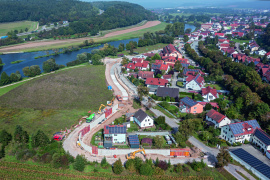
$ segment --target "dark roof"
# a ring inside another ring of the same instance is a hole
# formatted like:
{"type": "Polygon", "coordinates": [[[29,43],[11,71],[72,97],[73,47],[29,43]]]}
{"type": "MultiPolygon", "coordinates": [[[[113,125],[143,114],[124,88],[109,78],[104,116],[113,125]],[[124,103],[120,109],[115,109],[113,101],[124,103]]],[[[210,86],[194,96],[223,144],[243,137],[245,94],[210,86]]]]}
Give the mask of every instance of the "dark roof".
{"type": "Polygon", "coordinates": [[[230,152],[232,153],[243,161],[249,165],[253,168],[255,169],[268,178],[270,178],[270,168],[269,166],[258,159],[243,149],[241,148],[233,150],[230,152]]]}
{"type": "Polygon", "coordinates": [[[143,110],[139,109],[134,115],[134,116],[137,120],[141,122],[148,116],[143,110]]]}
{"type": "Polygon", "coordinates": [[[162,97],[167,97],[167,96],[175,98],[179,96],[179,88],[172,88],[162,87],[158,87],[157,92],[157,94],[155,95],[162,97]]]}
{"type": "Polygon", "coordinates": [[[191,107],[197,104],[197,102],[190,98],[186,96],[187,97],[185,97],[182,99],[181,100],[182,103],[190,107],[191,107]]]}
{"type": "Polygon", "coordinates": [[[263,142],[266,146],[270,145],[270,139],[269,135],[268,135],[261,129],[256,129],[254,133],[254,137],[255,136],[263,142]]]}
{"type": "Polygon", "coordinates": [[[140,144],[139,140],[138,135],[129,135],[128,139],[129,137],[129,141],[130,145],[136,145],[140,144]]]}
{"type": "Polygon", "coordinates": [[[201,73],[201,70],[199,69],[189,69],[185,68],[183,73],[186,75],[189,71],[190,72],[201,73]]]}
{"type": "Polygon", "coordinates": [[[220,123],[226,116],[218,112],[213,109],[212,109],[205,115],[207,116],[214,120],[218,123],[220,123]]]}
{"type": "Polygon", "coordinates": [[[120,125],[105,125],[104,128],[104,134],[126,134],[126,126],[120,125]]]}

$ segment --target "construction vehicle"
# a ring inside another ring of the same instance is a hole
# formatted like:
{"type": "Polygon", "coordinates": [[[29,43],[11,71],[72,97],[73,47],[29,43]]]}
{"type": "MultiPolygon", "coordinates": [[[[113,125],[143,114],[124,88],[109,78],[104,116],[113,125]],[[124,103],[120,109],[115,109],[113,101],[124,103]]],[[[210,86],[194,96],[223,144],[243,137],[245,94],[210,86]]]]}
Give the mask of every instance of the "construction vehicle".
{"type": "Polygon", "coordinates": [[[116,96],[118,100],[119,101],[121,102],[123,100],[121,96],[119,95],[116,96]]]}
{"type": "Polygon", "coordinates": [[[61,141],[65,138],[65,134],[64,134],[60,132],[56,132],[53,136],[53,139],[57,141],[61,141]]]}
{"type": "Polygon", "coordinates": [[[109,106],[113,105],[115,97],[114,99],[114,96],[112,100],[107,102],[108,107],[109,106]]]}
{"type": "Polygon", "coordinates": [[[87,118],[86,119],[86,123],[89,123],[94,119],[95,115],[94,113],[92,114],[87,118]]]}
{"type": "Polygon", "coordinates": [[[134,159],[136,154],[136,153],[143,152],[144,156],[146,156],[145,150],[143,149],[144,148],[140,149],[131,153],[130,152],[127,156],[126,154],[126,159],[134,159]]]}
{"type": "Polygon", "coordinates": [[[101,105],[99,109],[98,114],[101,114],[102,113],[101,108],[104,107],[106,108],[106,106],[102,104],[101,105]]]}

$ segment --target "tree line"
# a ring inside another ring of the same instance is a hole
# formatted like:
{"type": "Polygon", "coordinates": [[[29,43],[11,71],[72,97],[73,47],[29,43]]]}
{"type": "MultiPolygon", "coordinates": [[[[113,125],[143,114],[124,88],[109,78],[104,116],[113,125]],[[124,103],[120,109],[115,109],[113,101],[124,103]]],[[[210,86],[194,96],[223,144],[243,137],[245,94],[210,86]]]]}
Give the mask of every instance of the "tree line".
{"type": "Polygon", "coordinates": [[[199,42],[199,48],[200,52],[205,56],[203,57],[199,57],[195,50],[191,48],[189,44],[185,44],[185,49],[188,54],[208,72],[209,72],[211,77],[216,80],[225,85],[228,90],[230,90],[230,94],[229,98],[235,102],[228,107],[225,101],[219,99],[218,103],[220,107],[220,111],[225,114],[230,118],[235,119],[256,119],[259,121],[263,128],[270,132],[270,126],[268,125],[269,117],[269,100],[270,96],[268,91],[269,85],[263,84],[260,77],[256,71],[252,68],[240,63],[239,64],[232,61],[232,59],[224,55],[220,51],[216,50],[210,50],[206,48],[203,44],[203,42],[199,42]],[[228,75],[223,76],[224,72],[228,75]]]}

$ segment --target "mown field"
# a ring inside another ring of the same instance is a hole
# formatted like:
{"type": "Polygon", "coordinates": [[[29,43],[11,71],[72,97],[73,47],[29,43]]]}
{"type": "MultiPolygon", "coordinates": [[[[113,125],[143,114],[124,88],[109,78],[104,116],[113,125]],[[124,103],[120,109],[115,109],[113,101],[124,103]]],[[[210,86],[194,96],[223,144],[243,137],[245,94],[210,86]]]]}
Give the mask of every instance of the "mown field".
{"type": "Polygon", "coordinates": [[[88,65],[54,73],[23,84],[15,88],[1,96],[0,107],[0,121],[1,125],[0,129],[5,129],[10,132],[14,132],[15,127],[17,124],[27,129],[30,134],[40,128],[48,134],[51,134],[62,129],[68,128],[75,123],[90,110],[96,113],[101,103],[102,104],[106,104],[107,100],[111,100],[112,96],[112,92],[107,89],[105,78],[105,66],[92,66],[88,65]]]}
{"type": "Polygon", "coordinates": [[[5,36],[7,32],[11,31],[12,30],[16,30],[20,31],[22,29],[24,32],[25,28],[26,28],[30,29],[27,31],[30,32],[36,29],[37,27],[38,22],[28,21],[17,21],[19,22],[4,23],[0,23],[0,36],[5,36]]]}

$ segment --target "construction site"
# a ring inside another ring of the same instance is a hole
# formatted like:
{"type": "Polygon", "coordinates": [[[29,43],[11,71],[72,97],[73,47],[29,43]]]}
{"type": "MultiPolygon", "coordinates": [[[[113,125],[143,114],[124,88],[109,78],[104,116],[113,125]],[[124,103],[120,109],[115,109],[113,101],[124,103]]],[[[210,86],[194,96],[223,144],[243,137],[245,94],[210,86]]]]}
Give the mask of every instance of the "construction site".
{"type": "MultiPolygon", "coordinates": [[[[129,146],[129,148],[120,149],[122,148],[109,147],[105,148],[103,142],[99,143],[99,146],[93,146],[91,143],[91,139],[95,134],[103,129],[106,136],[105,142],[110,142],[112,138],[110,137],[117,133],[114,125],[111,125],[115,119],[121,117],[127,113],[135,113],[137,110],[132,107],[133,99],[137,97],[136,90],[130,88],[121,80],[119,68],[120,69],[121,58],[115,59],[105,58],[104,63],[107,67],[105,72],[108,89],[113,91],[114,98],[106,103],[108,105],[101,104],[98,113],[93,113],[88,117],[84,117],[81,119],[83,123],[76,128],[70,133],[68,135],[64,141],[63,146],[65,150],[70,152],[74,157],[78,154],[83,154],[90,161],[96,161],[100,162],[105,155],[108,161],[112,165],[119,157],[123,163],[128,159],[132,159],[136,157],[140,157],[143,159],[150,159],[170,160],[172,164],[191,162],[192,160],[199,161],[204,158],[204,154],[196,147],[182,149],[182,148],[152,149],[145,149],[140,143],[138,139],[138,135],[126,135],[126,127],[122,125],[117,126],[119,131],[123,131],[123,142],[129,146]],[[104,129],[104,127],[108,129],[104,129]]],[[[167,135],[164,137],[168,143],[171,136],[167,135]]],[[[118,141],[120,141],[120,135],[118,135],[118,141]]],[[[146,110],[142,106],[141,110],[146,110]]]]}

